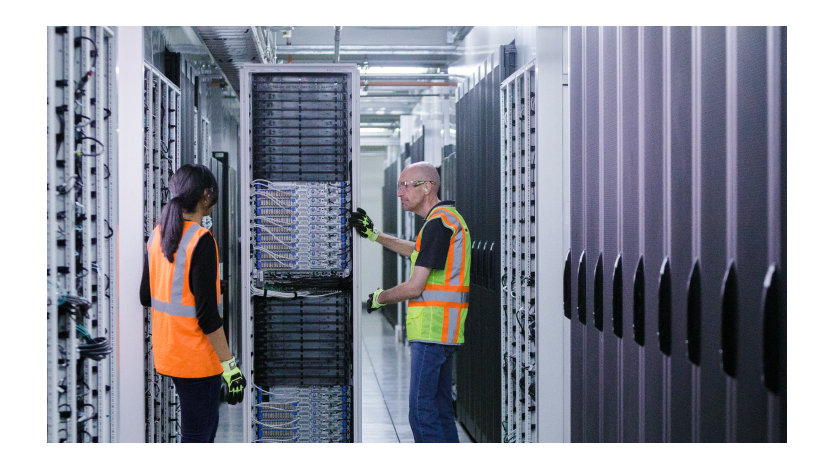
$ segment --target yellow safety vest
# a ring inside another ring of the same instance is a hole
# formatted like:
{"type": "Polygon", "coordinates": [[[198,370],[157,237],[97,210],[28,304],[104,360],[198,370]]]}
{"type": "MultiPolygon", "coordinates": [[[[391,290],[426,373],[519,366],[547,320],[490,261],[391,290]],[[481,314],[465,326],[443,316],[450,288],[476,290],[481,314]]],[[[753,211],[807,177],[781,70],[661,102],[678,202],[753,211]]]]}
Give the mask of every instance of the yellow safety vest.
{"type": "MultiPolygon", "coordinates": [[[[468,227],[462,217],[453,206],[437,206],[429,214],[425,223],[438,218],[453,233],[450,239],[445,269],[441,270],[435,269],[431,270],[424,290],[421,295],[408,301],[406,324],[408,340],[447,344],[462,344],[464,340],[464,326],[469,304],[469,294],[471,255],[471,245],[468,227]]],[[[412,263],[411,275],[413,275],[415,261],[420,250],[422,233],[422,227],[416,239],[416,249],[411,256],[412,263]]]]}

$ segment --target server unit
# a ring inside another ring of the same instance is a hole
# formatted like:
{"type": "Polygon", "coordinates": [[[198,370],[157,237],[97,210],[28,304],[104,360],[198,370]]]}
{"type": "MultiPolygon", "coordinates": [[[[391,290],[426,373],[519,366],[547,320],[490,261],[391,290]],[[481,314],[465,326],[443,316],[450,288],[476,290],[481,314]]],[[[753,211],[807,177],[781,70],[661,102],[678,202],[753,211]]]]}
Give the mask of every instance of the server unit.
{"type": "Polygon", "coordinates": [[[47,261],[47,442],[110,442],[115,441],[118,387],[116,362],[111,354],[116,345],[117,334],[115,206],[116,202],[115,63],[116,36],[108,27],[47,27],[47,261]]]}
{"type": "Polygon", "coordinates": [[[501,377],[503,442],[537,442],[536,383],[536,235],[537,231],[536,220],[536,83],[535,62],[531,62],[506,79],[501,85],[500,93],[501,127],[501,337],[502,372],[501,377]]]}
{"type": "MultiPolygon", "coordinates": [[[[144,239],[145,245],[158,222],[162,209],[169,199],[168,181],[181,165],[181,90],[148,62],[144,65],[144,171],[143,175],[144,191],[144,239]]],[[[153,364],[151,309],[146,307],[144,311],[145,385],[145,442],[180,442],[179,424],[180,420],[179,399],[171,378],[157,373],[153,364]]]]}
{"type": "Polygon", "coordinates": [[[360,389],[361,384],[359,326],[360,299],[353,295],[360,283],[353,261],[360,257],[347,219],[359,192],[353,166],[359,152],[358,67],[349,65],[245,65],[241,70],[241,202],[239,215],[244,236],[242,260],[243,286],[241,366],[250,383],[243,405],[245,442],[353,442],[361,440],[360,389]]]}
{"type": "Polygon", "coordinates": [[[576,27],[570,31],[571,246],[564,266],[564,315],[571,320],[571,437],[576,442],[786,442],[786,27],[576,27]]]}

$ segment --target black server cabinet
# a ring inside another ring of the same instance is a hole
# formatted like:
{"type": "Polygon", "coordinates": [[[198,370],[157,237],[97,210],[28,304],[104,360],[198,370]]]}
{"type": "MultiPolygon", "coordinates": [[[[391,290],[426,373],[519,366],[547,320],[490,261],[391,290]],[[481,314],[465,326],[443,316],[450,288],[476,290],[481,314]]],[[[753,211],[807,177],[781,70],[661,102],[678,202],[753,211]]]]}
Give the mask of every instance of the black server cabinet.
{"type": "MultiPolygon", "coordinates": [[[[397,234],[397,212],[399,208],[397,195],[398,169],[396,161],[384,169],[384,183],[382,189],[382,204],[383,216],[381,229],[384,233],[397,234]]],[[[397,272],[398,260],[398,254],[388,249],[382,251],[383,261],[383,271],[382,275],[383,289],[390,289],[398,284],[397,272]]],[[[396,326],[398,308],[396,304],[383,306],[382,313],[392,326],[396,326]]]]}
{"type": "Polygon", "coordinates": [[[470,313],[467,319],[464,344],[456,355],[456,411],[458,419],[476,442],[500,442],[502,438],[501,421],[501,397],[500,368],[505,361],[501,358],[500,289],[500,186],[500,83],[513,72],[514,48],[510,45],[501,49],[499,64],[486,74],[484,78],[462,96],[456,104],[456,178],[455,188],[456,206],[466,220],[472,235],[470,301],[470,313]]]}
{"type": "Polygon", "coordinates": [[[571,320],[571,434],[574,442],[786,442],[786,190],[785,99],[786,27],[575,28],[571,28],[571,243],[565,266],[565,316],[571,320]]]}

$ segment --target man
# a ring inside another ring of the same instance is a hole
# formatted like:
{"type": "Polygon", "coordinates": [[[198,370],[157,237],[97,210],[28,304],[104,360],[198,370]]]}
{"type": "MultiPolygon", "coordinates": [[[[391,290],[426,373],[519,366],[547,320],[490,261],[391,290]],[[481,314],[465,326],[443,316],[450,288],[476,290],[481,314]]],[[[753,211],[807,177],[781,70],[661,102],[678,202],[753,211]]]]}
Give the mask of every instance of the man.
{"type": "Polygon", "coordinates": [[[380,243],[386,248],[411,259],[411,274],[409,280],[388,290],[378,289],[369,296],[367,307],[369,313],[384,305],[408,300],[406,328],[411,350],[411,373],[409,403],[409,421],[416,442],[459,442],[454,416],[451,393],[452,357],[457,347],[464,342],[464,326],[468,308],[471,241],[468,228],[463,218],[455,209],[453,201],[439,201],[439,175],[433,165],[425,161],[407,166],[400,175],[397,194],[400,199],[403,210],[413,212],[426,220],[414,243],[379,232],[361,208],[351,214],[350,223],[361,236],[380,243]]]}

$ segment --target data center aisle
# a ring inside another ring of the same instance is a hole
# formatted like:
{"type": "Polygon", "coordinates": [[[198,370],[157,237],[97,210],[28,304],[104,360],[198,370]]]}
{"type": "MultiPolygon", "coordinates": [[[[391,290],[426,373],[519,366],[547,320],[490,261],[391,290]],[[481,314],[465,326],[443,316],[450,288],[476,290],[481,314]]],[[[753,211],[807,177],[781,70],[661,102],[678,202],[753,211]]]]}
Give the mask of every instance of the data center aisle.
{"type": "MultiPolygon", "coordinates": [[[[362,314],[362,441],[368,443],[395,443],[400,442],[413,443],[414,439],[408,421],[408,398],[410,371],[410,352],[408,346],[397,341],[394,336],[394,329],[381,314],[362,314]]],[[[220,420],[216,442],[238,442],[242,433],[242,415],[239,406],[220,405],[220,420]]],[[[458,422],[458,433],[461,444],[472,441],[458,422]]]]}
{"type": "MultiPolygon", "coordinates": [[[[410,351],[408,346],[397,341],[394,335],[394,329],[381,314],[362,314],[362,345],[363,349],[362,378],[362,441],[372,443],[403,442],[415,442],[408,422],[408,398],[410,374],[410,351]]],[[[458,423],[458,434],[461,443],[472,441],[458,423]]]]}

